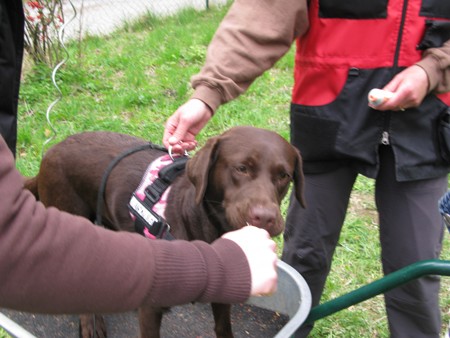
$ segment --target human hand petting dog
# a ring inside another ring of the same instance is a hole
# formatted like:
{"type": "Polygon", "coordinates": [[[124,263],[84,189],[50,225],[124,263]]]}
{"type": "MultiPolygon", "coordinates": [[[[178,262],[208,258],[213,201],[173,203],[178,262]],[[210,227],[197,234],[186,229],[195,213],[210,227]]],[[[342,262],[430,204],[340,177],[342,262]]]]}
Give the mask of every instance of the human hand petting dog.
{"type": "Polygon", "coordinates": [[[191,99],[178,108],[172,116],[167,120],[163,137],[163,145],[168,148],[171,146],[174,153],[181,153],[195,149],[197,143],[195,139],[196,136],[212,117],[212,112],[208,105],[198,99],[191,99]]]}
{"type": "Polygon", "coordinates": [[[273,293],[277,290],[277,280],[278,278],[276,270],[277,259],[275,242],[271,239],[267,231],[253,226],[246,226],[238,230],[226,233],[222,237],[233,241],[241,247],[248,261],[251,274],[251,296],[258,296],[269,295],[273,293]]]}

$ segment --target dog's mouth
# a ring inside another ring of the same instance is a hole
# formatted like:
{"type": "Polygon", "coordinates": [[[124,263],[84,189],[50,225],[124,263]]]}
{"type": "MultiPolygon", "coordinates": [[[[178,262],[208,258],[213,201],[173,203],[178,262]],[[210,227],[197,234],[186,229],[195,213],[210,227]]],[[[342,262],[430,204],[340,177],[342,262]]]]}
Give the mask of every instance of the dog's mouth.
{"type": "Polygon", "coordinates": [[[267,206],[259,204],[244,206],[237,203],[232,206],[230,204],[225,208],[226,218],[233,231],[247,225],[250,225],[264,229],[269,232],[270,236],[273,237],[279,235],[284,230],[284,221],[278,206],[275,204],[267,206]]]}
{"type": "Polygon", "coordinates": [[[250,201],[246,203],[241,201],[223,201],[221,202],[208,199],[205,204],[211,221],[214,224],[224,232],[227,232],[239,229],[247,225],[250,225],[264,229],[273,237],[277,236],[283,232],[284,228],[284,219],[282,218],[280,208],[278,204],[274,202],[268,202],[264,203],[260,201],[250,201]]]}

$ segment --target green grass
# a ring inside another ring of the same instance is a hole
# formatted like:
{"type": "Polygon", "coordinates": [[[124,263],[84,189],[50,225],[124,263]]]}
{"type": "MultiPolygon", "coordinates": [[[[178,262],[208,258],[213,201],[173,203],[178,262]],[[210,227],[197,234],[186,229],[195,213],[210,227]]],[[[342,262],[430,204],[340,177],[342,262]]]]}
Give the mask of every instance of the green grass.
{"type": "MultiPolygon", "coordinates": [[[[127,24],[123,30],[102,38],[88,38],[80,44],[69,45],[70,59],[57,75],[57,81],[63,93],[63,99],[52,109],[51,120],[58,133],[52,144],[74,133],[89,130],[109,130],[133,134],[160,143],[165,121],[191,94],[189,80],[200,68],[204,60],[206,48],[219,22],[226,12],[226,8],[216,8],[203,12],[187,10],[176,16],[162,20],[151,17],[141,19],[135,24],[127,24]]],[[[323,298],[323,302],[349,292],[382,276],[379,255],[377,218],[373,200],[373,182],[360,176],[354,190],[350,207],[323,298]]],[[[289,107],[292,76],[293,55],[292,50],[272,69],[258,79],[244,96],[220,108],[216,115],[198,137],[200,143],[234,125],[253,125],[274,130],[289,139],[289,107]]],[[[27,65],[21,90],[17,166],[24,175],[33,175],[37,172],[45,141],[53,134],[45,118],[47,107],[57,96],[50,79],[51,70],[44,66],[27,65]]],[[[388,337],[382,295],[317,321],[311,337],[388,337]]],[[[442,311],[445,323],[450,320],[450,283],[444,277],[442,291],[442,311]]],[[[442,258],[450,259],[449,237],[446,233],[442,258]]]]}
{"type": "MultiPolygon", "coordinates": [[[[198,13],[193,10],[185,10],[178,16],[161,21],[151,17],[105,38],[90,38],[83,41],[81,56],[77,45],[69,46],[70,59],[57,75],[57,82],[63,93],[63,99],[56,105],[51,113],[51,120],[57,130],[57,141],[78,131],[107,129],[125,132],[161,142],[164,122],[191,94],[189,78],[199,70],[203,62],[208,44],[225,10],[221,9],[198,13]]],[[[200,144],[211,135],[215,135],[231,126],[245,123],[268,127],[288,138],[288,112],[291,81],[291,66],[293,58],[291,54],[279,63],[278,67],[265,74],[257,83],[262,83],[263,90],[257,85],[245,96],[223,107],[199,137],[200,144]]],[[[52,132],[45,120],[46,108],[57,96],[50,79],[50,71],[46,66],[34,67],[25,75],[22,87],[20,107],[18,158],[17,165],[24,174],[30,175],[36,173],[43,143],[52,132]]]]}

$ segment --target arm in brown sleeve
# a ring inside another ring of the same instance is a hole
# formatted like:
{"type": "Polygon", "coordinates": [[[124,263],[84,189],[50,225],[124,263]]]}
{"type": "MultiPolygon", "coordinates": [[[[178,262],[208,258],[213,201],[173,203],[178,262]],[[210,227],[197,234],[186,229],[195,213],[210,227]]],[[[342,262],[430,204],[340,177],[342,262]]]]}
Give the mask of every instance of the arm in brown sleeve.
{"type": "Polygon", "coordinates": [[[192,97],[204,101],[214,112],[219,105],[234,99],[245,91],[257,77],[270,68],[289,50],[295,38],[305,32],[308,27],[308,17],[306,0],[236,0],[221,23],[209,45],[205,64],[200,73],[192,77],[192,85],[195,91],[192,97]]]}
{"type": "Polygon", "coordinates": [[[84,218],[71,215],[52,208],[46,209],[40,202],[36,202],[32,194],[22,188],[22,177],[14,167],[14,160],[3,139],[0,136],[0,307],[33,312],[58,313],[113,312],[135,309],[144,303],[166,306],[196,301],[241,302],[249,296],[251,285],[250,269],[242,250],[232,241],[220,239],[211,245],[201,242],[149,240],[136,234],[122,232],[118,233],[95,226],[84,218]]]}
{"type": "Polygon", "coordinates": [[[442,47],[438,48],[431,48],[426,50],[423,55],[423,59],[416,64],[423,68],[427,74],[429,79],[429,91],[439,93],[450,92],[450,39],[442,47]]]}

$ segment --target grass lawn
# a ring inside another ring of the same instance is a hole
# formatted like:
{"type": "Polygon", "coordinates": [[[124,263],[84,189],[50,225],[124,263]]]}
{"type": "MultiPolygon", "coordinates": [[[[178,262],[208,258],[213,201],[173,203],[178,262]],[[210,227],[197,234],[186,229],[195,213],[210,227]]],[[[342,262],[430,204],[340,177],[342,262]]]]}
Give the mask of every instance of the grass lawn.
{"type": "MultiPolygon", "coordinates": [[[[49,148],[43,144],[51,137],[50,145],[73,133],[90,130],[108,130],[132,134],[160,143],[165,121],[191,94],[189,78],[199,70],[204,60],[206,48],[219,22],[226,12],[226,8],[214,8],[208,11],[198,12],[189,9],[176,16],[162,20],[151,17],[144,18],[107,37],[90,37],[78,44],[68,45],[70,59],[57,74],[57,82],[63,93],[62,100],[56,104],[49,115],[56,134],[46,120],[47,108],[57,95],[50,78],[51,69],[26,62],[21,93],[17,166],[24,175],[36,175],[42,152],[49,148]]],[[[373,181],[360,176],[355,187],[343,232],[337,248],[331,273],[328,279],[323,301],[335,298],[382,277],[379,255],[377,215],[373,199],[373,181]]],[[[289,139],[289,108],[292,77],[293,55],[292,50],[272,69],[259,78],[244,96],[220,108],[216,115],[198,137],[200,143],[234,125],[252,125],[271,129],[289,139]]],[[[318,321],[310,337],[388,337],[388,333],[382,295],[378,296],[318,321]]],[[[441,297],[444,324],[450,321],[450,282],[448,278],[443,278],[441,297]]],[[[442,259],[450,259],[450,236],[446,233],[442,259]]],[[[278,242],[282,246],[281,237],[278,242]]]]}

